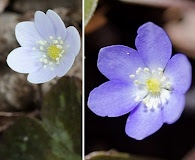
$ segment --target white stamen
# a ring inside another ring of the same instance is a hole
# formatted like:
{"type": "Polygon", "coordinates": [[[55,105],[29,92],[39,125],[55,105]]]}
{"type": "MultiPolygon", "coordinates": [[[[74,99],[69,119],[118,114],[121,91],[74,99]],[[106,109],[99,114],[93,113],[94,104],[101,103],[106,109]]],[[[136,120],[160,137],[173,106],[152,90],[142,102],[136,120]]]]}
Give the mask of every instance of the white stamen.
{"type": "Polygon", "coordinates": [[[140,81],[136,80],[134,82],[135,85],[139,84],[139,82],[140,81]]]}
{"type": "Polygon", "coordinates": [[[43,51],[44,49],[44,47],[42,46],[40,46],[40,50],[43,51]]]}
{"type": "Polygon", "coordinates": [[[48,63],[47,59],[44,59],[44,63],[47,64],[48,63]]]}
{"type": "Polygon", "coordinates": [[[139,74],[142,70],[142,68],[140,67],[136,70],[136,74],[139,74]]]}
{"type": "Polygon", "coordinates": [[[63,42],[64,41],[60,40],[60,44],[63,44],[63,42]]]}
{"type": "Polygon", "coordinates": [[[58,41],[57,40],[53,40],[54,45],[55,44],[58,44],[58,41]]]}
{"type": "Polygon", "coordinates": [[[56,45],[58,49],[59,48],[62,46],[58,44],[56,45]]]}
{"type": "Polygon", "coordinates": [[[135,72],[137,74],[133,74],[129,75],[129,77],[135,79],[134,81],[134,85],[136,85],[137,89],[137,91],[135,101],[144,103],[146,108],[145,109],[144,111],[154,111],[157,109],[162,109],[163,105],[169,102],[170,95],[172,92],[172,88],[168,77],[165,76],[163,72],[163,69],[159,67],[157,70],[151,70],[148,68],[144,68],[143,70],[140,66],[135,72]]]}
{"type": "Polygon", "coordinates": [[[166,81],[166,77],[164,75],[160,80],[162,81],[160,82],[165,82],[166,81]]]}
{"type": "Polygon", "coordinates": [[[131,78],[134,78],[136,76],[132,74],[133,75],[128,76],[131,78]]]}
{"type": "Polygon", "coordinates": [[[162,68],[158,68],[159,73],[160,72],[163,72],[163,69],[162,68]]]}
{"type": "Polygon", "coordinates": [[[149,72],[149,68],[144,68],[144,70],[145,72],[149,72]]]}

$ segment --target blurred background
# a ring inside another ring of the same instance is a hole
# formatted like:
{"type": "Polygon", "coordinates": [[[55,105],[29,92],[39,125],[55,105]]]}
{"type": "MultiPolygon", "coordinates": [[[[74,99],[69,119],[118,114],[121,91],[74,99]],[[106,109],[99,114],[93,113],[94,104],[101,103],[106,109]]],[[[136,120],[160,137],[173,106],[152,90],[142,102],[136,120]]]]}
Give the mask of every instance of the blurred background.
{"type": "Polygon", "coordinates": [[[194,78],[195,56],[195,1],[185,0],[100,0],[94,14],[85,28],[85,154],[95,151],[115,149],[115,150],[132,154],[153,157],[157,157],[168,160],[178,160],[182,159],[187,160],[195,160],[195,82],[194,78]],[[100,117],[96,115],[88,109],[87,104],[88,95],[91,90],[108,80],[97,70],[97,63],[98,53],[101,48],[109,45],[120,44],[135,48],[135,39],[138,27],[149,21],[150,21],[164,28],[170,37],[173,45],[173,54],[180,52],[186,54],[190,61],[192,66],[193,78],[191,87],[186,96],[186,104],[184,112],[178,121],[171,125],[164,124],[162,128],[157,132],[149,137],[141,141],[137,141],[129,137],[125,133],[125,126],[127,118],[129,114],[119,117],[114,118],[100,117]]]}
{"type": "MultiPolygon", "coordinates": [[[[27,80],[27,75],[17,73],[13,71],[7,66],[6,59],[10,51],[20,46],[19,45],[16,40],[15,35],[15,27],[19,22],[26,21],[33,21],[35,11],[40,10],[45,12],[49,9],[54,10],[62,19],[67,27],[71,25],[77,28],[77,29],[82,37],[82,0],[54,0],[56,1],[50,0],[0,0],[0,151],[4,149],[3,139],[2,137],[9,127],[13,125],[19,118],[24,117],[35,117],[41,119],[40,109],[42,105],[43,99],[45,96],[53,86],[58,84],[59,77],[41,85],[30,84],[27,80]]],[[[73,66],[65,76],[72,76],[76,77],[80,85],[82,77],[82,58],[81,49],[79,54],[76,58],[73,66]]],[[[30,126],[26,126],[26,128],[18,129],[18,135],[30,126]]],[[[59,113],[66,114],[61,111],[52,116],[55,117],[59,113]]],[[[4,160],[6,159],[2,159],[2,153],[0,152],[0,159],[4,160]]],[[[80,117],[79,121],[81,121],[81,116],[80,114],[76,117],[80,117]]],[[[57,101],[55,108],[59,107],[57,101]]],[[[12,146],[8,144],[10,151],[12,146]]],[[[78,138],[81,142],[81,138],[79,135],[78,138]]],[[[64,87],[60,89],[64,92],[64,87]]],[[[67,85],[72,79],[69,79],[67,85]]],[[[23,145],[22,149],[26,150],[23,145]]],[[[7,157],[7,159],[12,160],[11,158],[7,157]]],[[[41,146],[37,145],[37,148],[41,146]]],[[[65,82],[67,80],[64,78],[65,82]]],[[[81,106],[78,107],[81,109],[81,106]]],[[[78,134],[80,135],[80,131],[78,134]]]]}

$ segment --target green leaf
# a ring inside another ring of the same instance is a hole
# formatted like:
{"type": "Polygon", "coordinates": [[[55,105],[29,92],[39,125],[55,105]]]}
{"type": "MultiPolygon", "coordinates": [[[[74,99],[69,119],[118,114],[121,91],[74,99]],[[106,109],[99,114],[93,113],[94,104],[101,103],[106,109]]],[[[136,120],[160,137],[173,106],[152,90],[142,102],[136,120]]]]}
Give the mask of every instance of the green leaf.
{"type": "Polygon", "coordinates": [[[81,86],[81,81],[75,78],[63,77],[58,81],[57,85],[54,86],[44,98],[43,105],[41,112],[42,112],[43,121],[52,137],[55,141],[54,141],[58,146],[56,149],[56,154],[60,154],[58,152],[68,149],[69,151],[74,152],[80,155],[81,155],[81,138],[82,140],[81,133],[82,112],[81,101],[81,88],[78,86],[81,86]],[[57,149],[59,148],[63,148],[61,150],[57,149]]]}
{"type": "Polygon", "coordinates": [[[5,132],[2,139],[3,139],[0,144],[0,159],[5,160],[55,160],[59,160],[52,152],[52,146],[51,148],[52,140],[50,136],[45,129],[41,123],[34,119],[25,118],[21,118],[21,119],[17,121],[15,125],[12,126],[9,130],[5,132]]]}
{"type": "Polygon", "coordinates": [[[122,153],[114,151],[106,151],[108,152],[103,151],[99,151],[97,152],[93,152],[86,156],[85,160],[163,160],[161,159],[151,158],[147,157],[143,157],[130,155],[126,153],[122,153]]]}
{"type": "Polygon", "coordinates": [[[86,26],[93,14],[97,6],[98,2],[98,0],[85,0],[84,3],[84,25],[86,26]]]}
{"type": "Polygon", "coordinates": [[[0,159],[3,160],[81,160],[81,89],[78,87],[81,86],[81,82],[77,79],[73,78],[68,78],[64,77],[51,89],[44,99],[42,111],[43,111],[42,117],[43,121],[35,119],[23,118],[18,121],[9,129],[4,133],[0,145],[0,159]]]}

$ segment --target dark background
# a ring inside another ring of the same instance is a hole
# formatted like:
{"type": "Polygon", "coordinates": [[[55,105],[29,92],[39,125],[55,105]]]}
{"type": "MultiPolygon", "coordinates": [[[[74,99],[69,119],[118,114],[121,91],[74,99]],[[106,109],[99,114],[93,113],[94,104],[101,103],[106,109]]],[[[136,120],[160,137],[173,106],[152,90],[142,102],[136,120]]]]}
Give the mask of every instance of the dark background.
{"type": "MultiPolygon", "coordinates": [[[[182,115],[178,121],[171,125],[164,124],[162,128],[154,134],[141,141],[134,140],[126,135],[125,128],[126,121],[129,114],[119,117],[114,118],[100,117],[96,115],[88,109],[87,104],[88,95],[91,90],[108,80],[101,74],[97,68],[97,63],[98,53],[101,48],[109,45],[120,44],[135,48],[134,43],[138,27],[146,22],[151,21],[162,27],[166,22],[163,16],[166,8],[123,3],[118,1],[112,0],[108,1],[100,1],[93,18],[95,18],[97,13],[107,10],[103,14],[106,19],[106,23],[88,33],[87,30],[85,36],[85,70],[85,155],[93,151],[115,149],[122,152],[127,152],[131,154],[135,154],[145,156],[150,156],[162,158],[169,160],[179,160],[193,148],[195,143],[195,113],[193,109],[195,104],[188,100],[195,98],[193,90],[195,85],[193,77],[192,87],[191,85],[190,91],[187,95],[186,107],[182,115]]],[[[189,58],[190,61],[194,72],[194,59],[189,58]]],[[[173,54],[178,52],[173,47],[173,54]]]]}

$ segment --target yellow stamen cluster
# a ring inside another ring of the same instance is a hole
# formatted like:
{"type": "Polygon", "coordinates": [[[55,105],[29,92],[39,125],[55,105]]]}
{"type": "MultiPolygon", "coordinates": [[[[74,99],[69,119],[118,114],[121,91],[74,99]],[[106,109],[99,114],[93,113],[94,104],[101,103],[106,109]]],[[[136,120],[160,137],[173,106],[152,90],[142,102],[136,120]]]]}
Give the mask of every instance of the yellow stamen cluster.
{"type": "Polygon", "coordinates": [[[38,48],[37,46],[37,48],[33,47],[33,49],[35,49],[40,50],[43,54],[41,58],[40,59],[40,63],[41,61],[44,65],[44,68],[47,68],[49,65],[52,71],[54,69],[53,67],[61,62],[60,61],[60,60],[63,55],[65,51],[64,50],[64,41],[60,38],[62,37],[57,37],[59,38],[55,39],[51,36],[50,35],[48,41],[43,40],[37,41],[38,48]]]}
{"type": "Polygon", "coordinates": [[[150,78],[152,79],[148,79],[146,82],[146,85],[149,92],[153,94],[156,94],[160,92],[161,89],[160,86],[161,88],[159,80],[154,78],[150,78]]]}
{"type": "Polygon", "coordinates": [[[57,61],[58,60],[60,56],[59,56],[61,53],[61,49],[55,45],[50,45],[47,51],[47,52],[49,56],[52,60],[57,61]]]}

